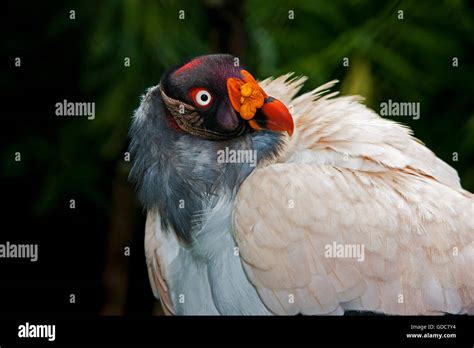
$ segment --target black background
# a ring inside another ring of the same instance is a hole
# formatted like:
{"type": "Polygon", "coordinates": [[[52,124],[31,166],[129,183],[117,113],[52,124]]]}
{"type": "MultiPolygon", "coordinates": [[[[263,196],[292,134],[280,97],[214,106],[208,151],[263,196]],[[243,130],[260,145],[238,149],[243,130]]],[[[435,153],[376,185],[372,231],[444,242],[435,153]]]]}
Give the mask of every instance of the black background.
{"type": "MultiPolygon", "coordinates": [[[[57,342],[143,343],[184,341],[190,343],[213,341],[219,343],[232,341],[265,343],[272,342],[289,343],[301,341],[360,343],[383,340],[402,342],[410,324],[436,322],[457,323],[458,340],[441,342],[473,343],[474,322],[471,317],[422,318],[404,317],[282,318],[151,318],[154,300],[148,284],[143,251],[143,234],[138,232],[131,241],[130,272],[126,303],[127,317],[99,317],[106,296],[103,281],[107,236],[102,232],[109,228],[110,222],[99,213],[95,203],[79,195],[73,195],[78,203],[75,210],[69,209],[69,196],[63,196],[60,203],[46,216],[33,215],[35,197],[41,194],[40,185],[44,175],[56,175],[49,167],[42,168],[34,167],[44,162],[36,160],[33,149],[22,149],[22,161],[28,161],[35,171],[26,177],[2,179],[0,242],[37,243],[39,247],[39,261],[5,259],[0,261],[0,343],[25,343],[16,337],[18,325],[28,321],[32,323],[57,323],[57,342]],[[69,303],[70,293],[76,294],[76,304],[69,303]]],[[[58,130],[64,120],[54,117],[54,104],[60,100],[91,100],[91,95],[84,95],[78,84],[81,67],[77,55],[81,48],[78,44],[84,32],[77,26],[69,28],[62,36],[46,41],[38,28],[43,28],[60,13],[68,9],[57,2],[56,13],[38,3],[8,2],[2,13],[8,17],[3,21],[1,68],[1,150],[15,152],[7,146],[17,138],[40,135],[55,144],[58,130]],[[13,56],[22,56],[22,69],[14,68],[13,56]]],[[[112,195],[111,179],[115,173],[112,163],[104,162],[103,167],[105,174],[102,179],[104,190],[112,195]]],[[[78,145],[78,151],[93,157],[97,155],[90,139],[84,139],[84,143],[78,145]]],[[[134,222],[143,227],[144,217],[142,212],[134,222]]],[[[432,340],[416,341],[416,343],[435,344],[432,340]]]]}
{"type": "MultiPolygon", "coordinates": [[[[58,129],[71,119],[56,117],[54,105],[61,100],[92,100],[91,96],[81,94],[79,86],[79,75],[81,60],[77,58],[81,48],[77,44],[84,33],[79,26],[73,26],[60,36],[47,41],[43,37],[48,23],[59,13],[68,13],[67,7],[58,2],[56,6],[42,6],[40,2],[9,2],[2,12],[7,15],[7,22],[2,22],[8,31],[2,34],[1,106],[1,139],[2,151],[8,151],[12,162],[16,151],[21,151],[22,161],[17,165],[34,169],[25,176],[2,178],[2,226],[0,230],[0,243],[38,244],[39,258],[37,262],[31,262],[27,259],[2,259],[0,263],[0,314],[27,312],[99,313],[105,297],[103,282],[106,242],[105,232],[110,222],[98,213],[96,204],[73,192],[68,196],[61,197],[58,204],[46,215],[42,216],[34,213],[34,205],[38,196],[42,194],[41,185],[45,175],[56,176],[54,169],[39,166],[43,162],[38,159],[38,149],[30,148],[15,149],[7,146],[19,138],[35,137],[39,135],[52,144],[58,143],[58,129]],[[18,55],[22,60],[22,68],[14,67],[14,58],[18,55]],[[76,304],[70,304],[68,296],[73,292],[76,296],[76,304]],[[76,209],[69,209],[69,201],[73,197],[76,201],[76,209]]],[[[143,235],[137,235],[129,245],[132,251],[129,258],[131,272],[127,300],[128,312],[151,314],[153,297],[148,284],[143,249],[143,235]]],[[[102,165],[105,175],[101,178],[106,195],[112,196],[111,183],[114,167],[105,161],[102,165]]],[[[97,157],[97,150],[90,139],[83,139],[76,150],[86,156],[97,157]]],[[[77,127],[88,127],[86,119],[77,121],[77,127]]],[[[144,216],[140,214],[137,223],[144,226],[144,216]]],[[[55,159],[51,157],[51,167],[55,165],[55,159]]]]}

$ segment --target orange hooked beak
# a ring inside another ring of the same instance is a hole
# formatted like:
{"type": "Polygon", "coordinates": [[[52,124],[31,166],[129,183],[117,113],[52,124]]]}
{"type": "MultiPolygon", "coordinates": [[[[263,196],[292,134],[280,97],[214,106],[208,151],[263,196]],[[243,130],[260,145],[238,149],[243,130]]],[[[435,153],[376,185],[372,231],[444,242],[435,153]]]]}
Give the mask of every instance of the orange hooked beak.
{"type": "Polygon", "coordinates": [[[247,120],[249,124],[253,129],[258,130],[287,131],[290,136],[293,134],[294,126],[293,119],[290,113],[284,104],[275,98],[268,96],[258,84],[251,74],[244,70],[240,70],[244,79],[232,78],[227,79],[227,87],[229,98],[233,107],[240,115],[243,119],[247,120]]]}

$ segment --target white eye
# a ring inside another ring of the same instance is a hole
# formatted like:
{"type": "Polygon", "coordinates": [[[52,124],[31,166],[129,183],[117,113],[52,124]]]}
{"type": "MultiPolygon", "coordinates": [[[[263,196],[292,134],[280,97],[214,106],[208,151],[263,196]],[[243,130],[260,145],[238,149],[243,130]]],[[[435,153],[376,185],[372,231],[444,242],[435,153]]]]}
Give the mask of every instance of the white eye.
{"type": "Polygon", "coordinates": [[[197,106],[205,107],[206,106],[210,105],[210,104],[212,101],[212,97],[210,93],[207,90],[203,89],[198,89],[194,95],[194,101],[197,106]]]}

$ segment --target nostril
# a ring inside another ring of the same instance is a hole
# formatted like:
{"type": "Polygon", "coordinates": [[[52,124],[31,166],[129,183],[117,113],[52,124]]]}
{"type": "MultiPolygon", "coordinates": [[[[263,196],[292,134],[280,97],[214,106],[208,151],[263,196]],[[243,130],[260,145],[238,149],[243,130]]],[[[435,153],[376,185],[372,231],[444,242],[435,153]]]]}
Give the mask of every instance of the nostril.
{"type": "Polygon", "coordinates": [[[227,131],[231,131],[237,128],[239,123],[239,118],[238,116],[229,103],[221,103],[217,111],[216,118],[217,123],[220,128],[227,131]]]}

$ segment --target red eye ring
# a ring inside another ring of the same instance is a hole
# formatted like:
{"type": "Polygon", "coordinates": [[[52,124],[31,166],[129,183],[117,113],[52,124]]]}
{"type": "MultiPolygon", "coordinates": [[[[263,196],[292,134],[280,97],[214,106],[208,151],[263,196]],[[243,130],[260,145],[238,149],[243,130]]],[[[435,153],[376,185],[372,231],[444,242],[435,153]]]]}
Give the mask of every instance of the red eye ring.
{"type": "Polygon", "coordinates": [[[212,104],[213,100],[212,94],[205,88],[199,87],[191,89],[190,94],[194,104],[198,107],[201,108],[205,108],[212,104]]]}

